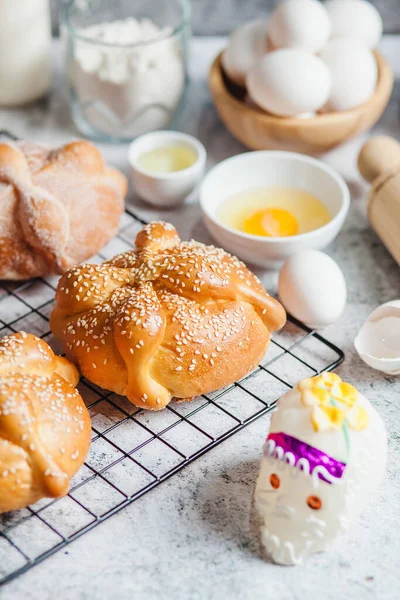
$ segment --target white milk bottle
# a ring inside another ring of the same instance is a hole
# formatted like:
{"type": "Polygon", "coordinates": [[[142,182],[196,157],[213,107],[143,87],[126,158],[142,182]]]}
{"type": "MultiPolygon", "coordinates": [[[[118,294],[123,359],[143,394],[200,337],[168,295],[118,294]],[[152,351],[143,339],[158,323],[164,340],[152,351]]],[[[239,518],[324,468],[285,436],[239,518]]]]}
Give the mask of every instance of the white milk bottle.
{"type": "Polygon", "coordinates": [[[50,7],[49,0],[0,0],[0,106],[18,106],[36,100],[47,93],[50,83],[50,52],[51,36],[50,7]]]}

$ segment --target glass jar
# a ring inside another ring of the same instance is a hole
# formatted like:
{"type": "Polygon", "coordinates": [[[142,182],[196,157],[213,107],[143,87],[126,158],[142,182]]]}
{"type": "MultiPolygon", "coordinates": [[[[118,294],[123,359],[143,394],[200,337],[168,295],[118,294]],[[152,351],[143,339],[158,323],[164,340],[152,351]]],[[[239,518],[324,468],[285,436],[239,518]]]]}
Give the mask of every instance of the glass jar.
{"type": "Polygon", "coordinates": [[[189,18],[190,12],[189,0],[69,0],[62,10],[62,34],[66,44],[66,68],[70,106],[73,120],[82,134],[94,140],[106,142],[126,142],[143,133],[167,127],[179,112],[183,101],[187,84],[187,47],[190,30],[189,18]]]}
{"type": "Polygon", "coordinates": [[[37,100],[48,92],[50,84],[50,56],[51,34],[50,11],[49,0],[37,0],[30,2],[23,0],[0,0],[0,106],[19,106],[37,100]]]}

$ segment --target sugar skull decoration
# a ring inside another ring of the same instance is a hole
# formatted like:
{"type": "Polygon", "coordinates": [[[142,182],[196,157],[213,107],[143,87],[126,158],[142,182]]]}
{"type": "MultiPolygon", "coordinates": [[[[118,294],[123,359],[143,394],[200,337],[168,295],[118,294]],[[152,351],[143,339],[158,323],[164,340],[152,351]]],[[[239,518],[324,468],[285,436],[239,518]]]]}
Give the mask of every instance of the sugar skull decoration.
{"type": "Polygon", "coordinates": [[[387,446],[386,434],[383,422],[368,400],[350,384],[342,381],[335,373],[326,373],[322,375],[300,381],[297,386],[279,400],[277,409],[272,416],[270,430],[264,448],[255,495],[255,514],[263,551],[277,563],[285,565],[299,564],[306,555],[324,550],[340,533],[346,531],[362,510],[381,481],[385,469],[387,446]]]}

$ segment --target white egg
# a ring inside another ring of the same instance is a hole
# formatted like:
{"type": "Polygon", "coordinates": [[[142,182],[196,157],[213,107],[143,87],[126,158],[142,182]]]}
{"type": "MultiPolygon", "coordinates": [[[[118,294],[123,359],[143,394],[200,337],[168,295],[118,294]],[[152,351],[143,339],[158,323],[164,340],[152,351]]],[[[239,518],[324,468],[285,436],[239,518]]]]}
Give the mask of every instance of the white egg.
{"type": "Polygon", "coordinates": [[[337,263],[325,253],[315,250],[304,250],[290,257],[284,264],[280,271],[279,278],[279,297],[286,310],[293,316],[314,330],[325,327],[337,321],[345,308],[347,295],[345,279],[341,270],[337,263]]]}
{"type": "Polygon", "coordinates": [[[222,54],[222,64],[225,71],[229,78],[238,85],[244,86],[246,74],[253,65],[256,60],[266,53],[268,49],[267,32],[267,25],[265,20],[255,20],[244,25],[235,30],[230,37],[228,46],[222,54]]]}
{"type": "Polygon", "coordinates": [[[307,112],[305,113],[297,114],[296,117],[298,119],[310,119],[315,117],[316,115],[316,113],[314,112],[307,112]]]}
{"type": "Polygon", "coordinates": [[[383,27],[382,19],[376,8],[370,3],[365,0],[328,0],[325,4],[331,23],[331,38],[347,38],[356,40],[370,48],[376,47],[381,39],[383,27]]]}
{"type": "Polygon", "coordinates": [[[331,94],[324,109],[330,111],[341,111],[351,109],[369,100],[375,91],[378,77],[378,69],[376,59],[372,52],[358,41],[347,39],[335,39],[330,41],[320,53],[320,57],[328,68],[331,74],[332,82],[331,94]]]}
{"type": "Polygon", "coordinates": [[[249,95],[255,103],[268,112],[281,116],[293,116],[303,113],[315,112],[327,102],[331,88],[331,76],[329,70],[321,59],[303,50],[293,49],[280,49],[264,56],[256,62],[247,75],[246,82],[249,95]]]}
{"type": "Polygon", "coordinates": [[[322,4],[317,0],[287,0],[284,2],[280,3],[272,14],[268,24],[268,36],[275,48],[283,48],[287,47],[296,48],[301,48],[313,52],[317,52],[325,45],[329,38],[331,27],[330,20],[326,10],[322,4]]]}
{"type": "Polygon", "coordinates": [[[354,344],[359,355],[366,364],[375,369],[391,375],[400,375],[400,300],[394,300],[386,303],[378,307],[370,314],[360,330],[354,344]]]}

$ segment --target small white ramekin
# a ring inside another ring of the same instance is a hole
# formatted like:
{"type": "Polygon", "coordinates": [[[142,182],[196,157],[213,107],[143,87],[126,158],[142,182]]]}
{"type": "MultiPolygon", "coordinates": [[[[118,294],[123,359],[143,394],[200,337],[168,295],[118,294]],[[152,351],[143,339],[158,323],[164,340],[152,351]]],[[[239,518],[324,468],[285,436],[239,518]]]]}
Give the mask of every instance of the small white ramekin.
{"type": "Polygon", "coordinates": [[[140,136],[129,145],[128,158],[131,168],[131,175],[134,188],[138,195],[153,205],[159,207],[172,207],[181,204],[195,189],[203,177],[206,163],[206,150],[199,140],[190,135],[178,132],[168,131],[155,131],[140,136]],[[172,143],[177,143],[186,145],[196,152],[197,158],[196,163],[185,169],[169,173],[156,173],[149,171],[138,165],[138,158],[141,154],[172,143]]]}
{"type": "Polygon", "coordinates": [[[342,177],[333,168],[318,160],[304,155],[283,151],[257,151],[234,156],[218,164],[206,175],[200,188],[200,204],[205,225],[218,244],[247,263],[270,269],[277,269],[292,254],[305,249],[320,249],[328,245],[338,234],[343,224],[350,205],[350,195],[348,187],[342,177]],[[219,207],[227,198],[252,188],[258,188],[265,186],[284,186],[297,188],[314,195],[324,203],[332,216],[329,223],[313,231],[288,237],[273,237],[256,236],[238,231],[222,223],[217,215],[219,207]]]}

